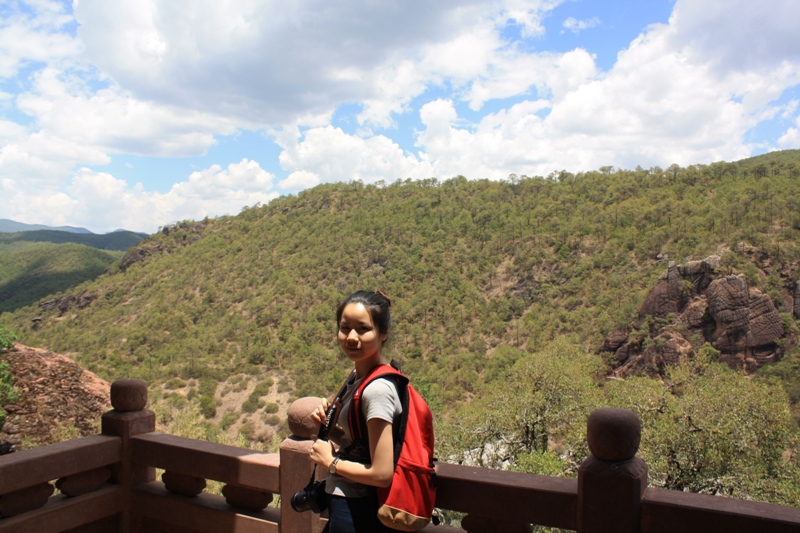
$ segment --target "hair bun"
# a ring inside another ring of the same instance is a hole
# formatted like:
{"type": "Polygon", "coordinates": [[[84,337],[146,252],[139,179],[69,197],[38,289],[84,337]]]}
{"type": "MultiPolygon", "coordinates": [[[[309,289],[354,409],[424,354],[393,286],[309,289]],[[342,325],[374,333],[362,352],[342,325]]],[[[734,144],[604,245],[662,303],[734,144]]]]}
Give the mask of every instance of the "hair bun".
{"type": "Polygon", "coordinates": [[[375,291],[374,292],[379,295],[383,298],[385,299],[389,306],[390,308],[391,306],[391,300],[384,292],[379,289],[375,289],[375,291]]]}

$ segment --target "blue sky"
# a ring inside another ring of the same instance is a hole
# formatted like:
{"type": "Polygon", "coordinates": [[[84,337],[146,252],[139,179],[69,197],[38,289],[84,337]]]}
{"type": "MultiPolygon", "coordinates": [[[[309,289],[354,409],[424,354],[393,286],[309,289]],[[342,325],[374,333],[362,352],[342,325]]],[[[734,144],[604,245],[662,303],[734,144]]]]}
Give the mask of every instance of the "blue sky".
{"type": "Polygon", "coordinates": [[[328,182],[360,180],[366,183],[461,175],[474,179],[584,171],[610,165],[620,168],[699,164],[735,160],[775,150],[800,148],[800,1],[691,0],[507,0],[301,1],[279,4],[262,0],[83,0],[79,2],[6,0],[0,4],[0,217],[24,222],[86,227],[98,233],[121,228],[150,232],[175,221],[238,213],[241,208],[328,182]]]}

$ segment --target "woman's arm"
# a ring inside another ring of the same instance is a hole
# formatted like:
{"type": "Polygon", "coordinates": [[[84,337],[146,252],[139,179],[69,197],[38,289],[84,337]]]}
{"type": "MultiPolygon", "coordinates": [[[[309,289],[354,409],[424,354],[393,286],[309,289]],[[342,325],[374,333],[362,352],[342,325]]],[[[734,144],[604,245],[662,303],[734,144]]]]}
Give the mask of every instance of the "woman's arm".
{"type": "MultiPolygon", "coordinates": [[[[337,474],[362,484],[380,487],[390,486],[394,470],[394,451],[392,429],[392,423],[378,418],[368,420],[367,426],[369,438],[370,454],[373,459],[371,464],[363,464],[351,461],[341,460],[336,465],[337,474]]],[[[318,440],[314,442],[311,457],[314,462],[327,469],[333,460],[332,444],[326,441],[318,440]]]]}

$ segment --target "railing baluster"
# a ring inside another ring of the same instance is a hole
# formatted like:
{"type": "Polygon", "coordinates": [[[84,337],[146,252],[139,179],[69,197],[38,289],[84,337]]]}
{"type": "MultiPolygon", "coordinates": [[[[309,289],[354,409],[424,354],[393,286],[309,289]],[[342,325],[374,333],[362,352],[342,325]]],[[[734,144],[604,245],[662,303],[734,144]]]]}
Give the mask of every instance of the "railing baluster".
{"type": "Polygon", "coordinates": [[[41,483],[36,485],[0,496],[0,516],[5,517],[10,517],[39,508],[44,506],[54,491],[53,485],[49,483],[41,483]]]}
{"type": "Polygon", "coordinates": [[[222,489],[222,493],[229,505],[255,512],[260,511],[267,507],[273,501],[273,495],[270,493],[230,484],[226,484],[222,489]]]}
{"type": "Polygon", "coordinates": [[[188,497],[194,497],[201,493],[206,488],[206,481],[204,478],[181,474],[176,472],[164,471],[161,478],[167,490],[173,493],[188,497]]]}
{"type": "Polygon", "coordinates": [[[58,479],[56,483],[56,488],[60,490],[63,494],[73,497],[99,490],[111,477],[111,469],[103,467],[75,474],[58,479]]]}

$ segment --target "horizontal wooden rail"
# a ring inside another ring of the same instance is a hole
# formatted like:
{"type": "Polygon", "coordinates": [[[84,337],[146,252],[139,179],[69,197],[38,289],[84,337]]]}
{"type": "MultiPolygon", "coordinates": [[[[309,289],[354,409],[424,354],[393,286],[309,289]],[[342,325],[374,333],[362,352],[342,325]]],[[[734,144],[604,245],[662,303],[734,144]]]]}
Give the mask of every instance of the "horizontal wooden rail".
{"type": "Polygon", "coordinates": [[[118,463],[121,459],[121,440],[117,437],[102,435],[96,435],[5,455],[0,465],[0,495],[9,493],[56,479],[118,463]]]}
{"type": "Polygon", "coordinates": [[[76,497],[68,497],[61,495],[51,497],[47,504],[43,507],[14,517],[0,519],[0,533],[32,532],[41,533],[56,533],[73,529],[113,517],[121,512],[124,500],[122,493],[123,489],[119,486],[107,486],[99,490],[76,497]]]}
{"type": "Polygon", "coordinates": [[[234,532],[239,533],[279,533],[280,510],[276,508],[268,508],[259,512],[237,510],[229,506],[223,497],[206,493],[190,498],[174,495],[168,492],[159,481],[137,486],[132,492],[132,505],[131,509],[134,521],[138,523],[141,531],[189,531],[200,533],[234,532]]]}
{"type": "Polygon", "coordinates": [[[742,500],[720,496],[713,496],[654,488],[648,488],[642,500],[641,529],[642,533],[664,533],[678,531],[685,533],[705,533],[711,531],[723,531],[727,533],[748,533],[752,532],[767,533],[800,533],[800,508],[796,508],[765,503],[742,500]]]}
{"type": "Polygon", "coordinates": [[[436,467],[437,487],[436,507],[523,524],[533,524],[568,529],[576,529],[578,491],[577,480],[495,470],[442,463],[438,463],[436,467]]]}
{"type": "Polygon", "coordinates": [[[200,478],[210,479],[229,484],[247,487],[273,493],[280,493],[280,484],[279,473],[280,459],[278,454],[266,453],[213,443],[158,433],[148,433],[131,438],[133,463],[160,468],[168,471],[200,478]]]}

